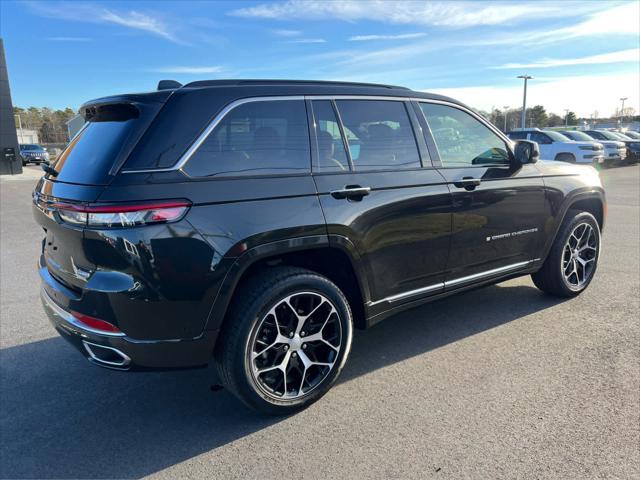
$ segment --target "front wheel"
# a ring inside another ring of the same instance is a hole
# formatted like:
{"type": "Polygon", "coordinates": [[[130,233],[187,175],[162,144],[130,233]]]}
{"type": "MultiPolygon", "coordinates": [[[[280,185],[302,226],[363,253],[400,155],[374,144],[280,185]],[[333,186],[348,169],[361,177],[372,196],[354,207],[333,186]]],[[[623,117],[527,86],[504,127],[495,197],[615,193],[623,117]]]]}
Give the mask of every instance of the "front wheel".
{"type": "Polygon", "coordinates": [[[567,216],[541,269],[531,276],[535,285],[543,291],[556,296],[567,297],[576,296],[586,289],[594,277],[599,259],[601,239],[599,226],[597,221],[591,213],[570,211],[567,216]]]}
{"type": "Polygon", "coordinates": [[[352,338],[352,314],[346,299],[338,287],[325,277],[304,269],[277,266],[261,273],[244,284],[234,297],[215,354],[219,377],[224,386],[250,407],[261,412],[278,415],[289,414],[306,407],[324,395],[336,381],[348,357],[352,338]]]}

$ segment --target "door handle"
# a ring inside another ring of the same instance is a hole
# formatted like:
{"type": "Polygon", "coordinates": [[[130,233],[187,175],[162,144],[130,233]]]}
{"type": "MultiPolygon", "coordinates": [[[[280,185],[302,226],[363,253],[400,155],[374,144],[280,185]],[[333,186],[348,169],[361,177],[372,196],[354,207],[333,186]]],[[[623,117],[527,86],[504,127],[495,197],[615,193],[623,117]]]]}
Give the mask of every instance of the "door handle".
{"type": "Polygon", "coordinates": [[[331,191],[330,193],[334,198],[339,199],[349,199],[360,200],[371,192],[371,187],[362,187],[358,185],[347,185],[343,189],[331,191]]]}
{"type": "Polygon", "coordinates": [[[481,179],[470,177],[464,177],[460,179],[453,182],[454,186],[459,188],[463,188],[469,191],[471,191],[481,184],[481,179]]]}

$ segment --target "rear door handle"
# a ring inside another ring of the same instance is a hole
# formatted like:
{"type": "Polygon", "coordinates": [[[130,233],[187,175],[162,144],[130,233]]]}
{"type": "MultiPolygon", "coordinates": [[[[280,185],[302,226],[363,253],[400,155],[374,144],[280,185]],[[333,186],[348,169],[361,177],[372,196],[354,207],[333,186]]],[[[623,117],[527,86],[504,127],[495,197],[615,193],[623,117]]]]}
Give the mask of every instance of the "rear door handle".
{"type": "Polygon", "coordinates": [[[358,185],[347,185],[344,189],[336,190],[329,192],[333,197],[337,199],[349,199],[360,200],[371,192],[371,187],[362,187],[358,185]]]}
{"type": "Polygon", "coordinates": [[[463,188],[469,191],[473,190],[481,184],[481,179],[470,177],[464,177],[461,179],[453,182],[454,186],[459,188],[463,188]]]}

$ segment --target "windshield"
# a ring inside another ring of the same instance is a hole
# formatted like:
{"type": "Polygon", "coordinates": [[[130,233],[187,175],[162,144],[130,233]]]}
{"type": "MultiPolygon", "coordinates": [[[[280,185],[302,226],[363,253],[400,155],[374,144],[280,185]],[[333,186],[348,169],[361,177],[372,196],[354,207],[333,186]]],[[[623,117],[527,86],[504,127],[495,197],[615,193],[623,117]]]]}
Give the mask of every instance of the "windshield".
{"type": "Polygon", "coordinates": [[[636,139],[636,140],[640,139],[640,134],[637,132],[631,131],[627,131],[623,134],[632,139],[636,139]]]}
{"type": "Polygon", "coordinates": [[[32,144],[22,144],[24,145],[20,145],[20,149],[23,150],[31,150],[44,151],[44,148],[38,145],[32,144]]]}
{"type": "Polygon", "coordinates": [[[629,137],[622,133],[618,132],[610,132],[620,140],[625,140],[627,141],[631,139],[631,137],[629,137]]]}
{"type": "Polygon", "coordinates": [[[607,139],[609,140],[618,141],[621,139],[612,133],[613,132],[608,131],[600,130],[593,133],[595,133],[601,135],[607,139]]]}
{"type": "Polygon", "coordinates": [[[592,142],[594,139],[585,133],[580,131],[572,131],[568,132],[562,132],[562,134],[566,136],[575,141],[588,141],[592,142]]]}
{"type": "Polygon", "coordinates": [[[553,141],[562,142],[566,142],[571,141],[571,139],[555,131],[549,131],[545,130],[544,133],[550,137],[553,141]]]}

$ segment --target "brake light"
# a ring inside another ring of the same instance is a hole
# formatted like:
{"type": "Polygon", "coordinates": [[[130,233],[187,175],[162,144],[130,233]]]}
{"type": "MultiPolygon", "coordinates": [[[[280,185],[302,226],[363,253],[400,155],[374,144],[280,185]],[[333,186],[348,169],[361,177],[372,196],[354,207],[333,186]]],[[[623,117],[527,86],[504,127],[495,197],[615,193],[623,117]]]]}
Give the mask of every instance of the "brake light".
{"type": "Polygon", "coordinates": [[[103,320],[83,314],[76,312],[72,311],[71,314],[82,324],[89,328],[110,334],[116,334],[120,335],[124,333],[112,324],[103,320]]]}
{"type": "Polygon", "coordinates": [[[109,228],[118,227],[127,227],[170,222],[176,221],[182,218],[192,204],[187,201],[181,200],[177,201],[170,201],[149,203],[109,205],[91,205],[58,203],[53,205],[62,220],[67,223],[84,226],[109,228]]]}

